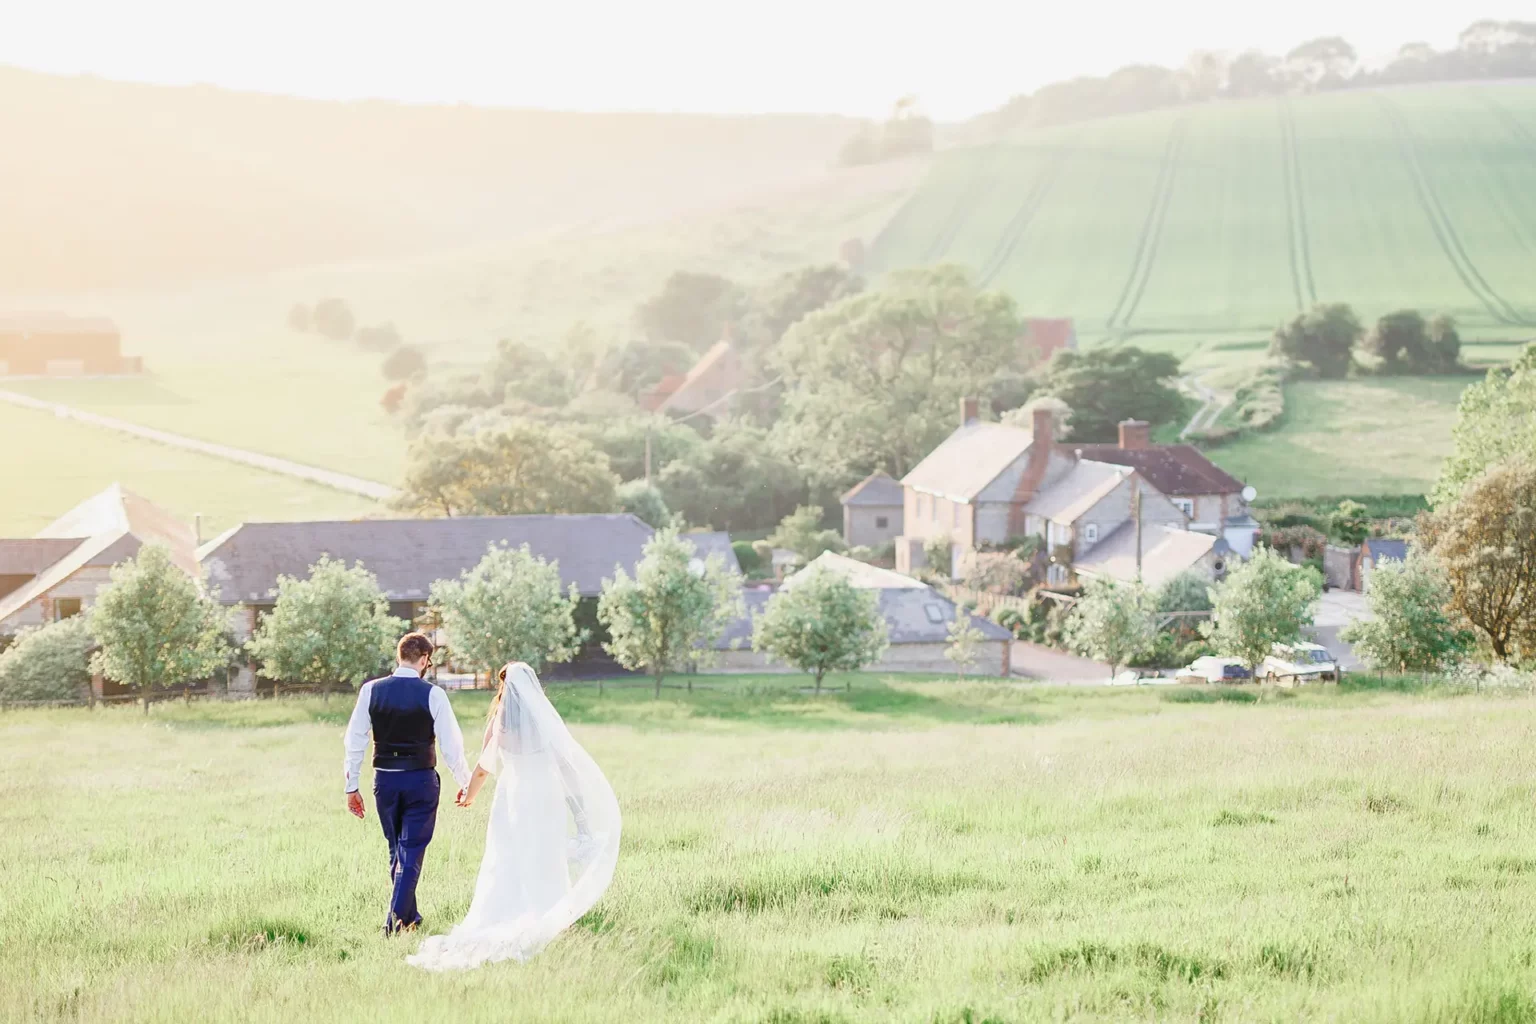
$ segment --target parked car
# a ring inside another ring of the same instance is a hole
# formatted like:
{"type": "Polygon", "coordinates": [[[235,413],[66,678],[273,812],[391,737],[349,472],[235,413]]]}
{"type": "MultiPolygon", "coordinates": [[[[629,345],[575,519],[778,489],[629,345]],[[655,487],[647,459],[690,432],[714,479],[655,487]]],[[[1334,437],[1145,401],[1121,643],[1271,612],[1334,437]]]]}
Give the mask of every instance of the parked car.
{"type": "Polygon", "coordinates": [[[1196,659],[1176,674],[1179,682],[1240,683],[1251,679],[1251,674],[1241,661],[1233,658],[1216,656],[1204,656],[1196,659]]]}
{"type": "Polygon", "coordinates": [[[1268,683],[1291,683],[1314,682],[1320,680],[1336,681],[1338,677],[1338,668],[1336,660],[1326,648],[1314,643],[1302,642],[1293,644],[1274,644],[1272,654],[1261,663],[1257,674],[1268,683]]]}

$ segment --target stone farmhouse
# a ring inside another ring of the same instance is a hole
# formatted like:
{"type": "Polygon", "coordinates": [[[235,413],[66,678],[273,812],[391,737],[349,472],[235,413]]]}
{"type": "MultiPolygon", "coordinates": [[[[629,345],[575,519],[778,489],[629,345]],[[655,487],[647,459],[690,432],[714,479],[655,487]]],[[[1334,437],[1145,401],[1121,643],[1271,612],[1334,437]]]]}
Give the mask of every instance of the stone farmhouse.
{"type": "Polygon", "coordinates": [[[1057,443],[1050,410],[1036,410],[1030,429],[979,420],[976,400],[962,401],[960,426],[903,479],[903,533],[896,543],[896,570],[908,573],[924,567],[932,543],[948,540],[951,564],[939,568],[955,576],[964,553],[1026,535],[1042,538],[1048,558],[1047,583],[1066,584],[1074,575],[1134,579],[1138,575],[1152,586],[1192,568],[1216,577],[1224,571],[1228,556],[1247,557],[1258,525],[1248,514],[1242,482],[1221,470],[1190,445],[1152,446],[1148,425],[1137,420],[1120,423],[1118,445],[1057,443]]]}
{"type": "MultiPolygon", "coordinates": [[[[957,616],[956,604],[932,587],[912,577],[827,551],[787,578],[781,587],[792,589],[809,572],[822,569],[844,575],[854,587],[877,592],[880,611],[887,624],[889,646],[881,661],[869,667],[876,671],[954,673],[956,665],[946,658],[950,626],[957,616]]],[[[765,608],[773,593],[770,589],[753,589],[744,593],[747,614],[731,626],[716,644],[720,670],[754,672],[783,670],[783,665],[771,662],[750,649],[753,620],[765,608]]],[[[983,676],[1007,676],[1011,668],[1012,633],[992,621],[976,615],[971,622],[983,635],[975,665],[967,671],[983,676]]]]}
{"type": "Polygon", "coordinates": [[[142,372],[142,361],[137,357],[125,357],[120,352],[120,332],[112,321],[102,318],[79,318],[57,313],[0,315],[0,376],[68,376],[132,374],[142,372]]]}

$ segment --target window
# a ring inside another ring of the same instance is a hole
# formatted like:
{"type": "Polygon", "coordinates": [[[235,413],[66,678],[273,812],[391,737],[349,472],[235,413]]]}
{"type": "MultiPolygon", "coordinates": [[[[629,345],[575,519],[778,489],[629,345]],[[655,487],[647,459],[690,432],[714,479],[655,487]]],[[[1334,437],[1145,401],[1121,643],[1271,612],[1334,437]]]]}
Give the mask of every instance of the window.
{"type": "Polygon", "coordinates": [[[938,522],[939,516],[938,499],[935,497],[929,496],[930,517],[931,521],[938,522]]]}
{"type": "Polygon", "coordinates": [[[1097,542],[1098,538],[1098,524],[1087,524],[1084,528],[1084,541],[1088,544],[1093,544],[1097,542]]]}
{"type": "Polygon", "coordinates": [[[1187,517],[1193,517],[1194,513],[1194,503],[1192,499],[1184,498],[1177,498],[1172,501],[1184,514],[1187,517]]]}
{"type": "Polygon", "coordinates": [[[55,601],[54,607],[56,620],[61,620],[80,615],[82,608],[82,600],[78,598],[60,598],[55,601]]]}
{"type": "Polygon", "coordinates": [[[1065,582],[1067,577],[1067,570],[1063,565],[1057,564],[1051,564],[1048,569],[1047,580],[1053,584],[1060,584],[1065,582]]]}
{"type": "Polygon", "coordinates": [[[952,503],[951,507],[952,511],[952,527],[959,529],[962,520],[961,507],[958,503],[952,503]]]}
{"type": "Polygon", "coordinates": [[[875,527],[878,529],[884,529],[888,528],[889,522],[888,517],[884,516],[875,516],[875,527]]]}
{"type": "Polygon", "coordinates": [[[944,609],[938,604],[929,603],[924,606],[925,612],[929,621],[936,624],[943,623],[945,620],[944,609]]]}

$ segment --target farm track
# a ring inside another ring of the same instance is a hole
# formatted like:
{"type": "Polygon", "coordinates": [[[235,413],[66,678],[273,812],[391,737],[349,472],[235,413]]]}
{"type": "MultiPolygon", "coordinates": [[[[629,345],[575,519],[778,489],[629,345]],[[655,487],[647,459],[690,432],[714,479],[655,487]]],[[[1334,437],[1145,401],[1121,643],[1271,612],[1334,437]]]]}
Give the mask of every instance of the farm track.
{"type": "Polygon", "coordinates": [[[1282,99],[1280,105],[1282,139],[1284,156],[1283,182],[1289,240],[1289,257],[1293,293],[1299,313],[1317,302],[1317,292],[1310,257],[1310,246],[1305,199],[1293,109],[1288,99],[1282,99]]]}
{"type": "Polygon", "coordinates": [[[1528,321],[1490,285],[1478,270],[1465,249],[1419,158],[1418,144],[1394,103],[1385,96],[1378,94],[1375,98],[1385,113],[1396,137],[1422,208],[1443,251],[1458,276],[1473,295],[1497,321],[1514,326],[1536,326],[1528,321]]]}
{"type": "Polygon", "coordinates": [[[1038,174],[1035,182],[1019,209],[1004,228],[997,245],[984,264],[978,278],[983,286],[988,285],[1007,264],[1011,258],[1024,234],[1045,200],[1055,182],[1066,159],[1066,150],[1060,147],[1053,150],[1038,174]]]}
{"type": "Polygon", "coordinates": [[[1107,321],[1105,326],[1125,328],[1129,326],[1143,295],[1154,263],[1160,235],[1170,203],[1180,155],[1187,130],[1188,116],[1179,118],[1172,128],[1163,152],[1154,189],[1154,198],[1141,232],[1132,268],[1118,300],[1107,321]]]}

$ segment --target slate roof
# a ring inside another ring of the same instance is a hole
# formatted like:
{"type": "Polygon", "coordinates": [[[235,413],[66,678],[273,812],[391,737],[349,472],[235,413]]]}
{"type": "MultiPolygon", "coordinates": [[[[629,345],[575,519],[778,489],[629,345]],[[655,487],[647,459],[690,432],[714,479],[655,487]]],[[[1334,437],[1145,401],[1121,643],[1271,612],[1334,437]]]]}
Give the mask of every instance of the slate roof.
{"type": "Polygon", "coordinates": [[[904,485],[953,500],[968,501],[974,498],[1029,449],[1033,441],[1032,431],[999,423],[974,421],[956,430],[902,479],[904,485]]]}
{"type": "Polygon", "coordinates": [[[870,475],[843,494],[840,501],[843,506],[878,507],[902,507],[904,503],[904,490],[902,484],[882,471],[878,471],[870,475]]]}
{"type": "Polygon", "coordinates": [[[721,531],[684,532],[680,538],[693,544],[698,557],[706,559],[713,554],[719,554],[726,568],[737,573],[741,573],[740,564],[732,547],[728,533],[721,531]]]}
{"type": "MultiPolygon", "coordinates": [[[[1212,535],[1163,526],[1143,528],[1141,578],[1147,587],[1156,589],[1178,574],[1189,569],[1214,549],[1218,539],[1212,535]]],[[[1134,524],[1127,521],[1109,533],[1074,563],[1074,570],[1090,575],[1107,576],[1117,580],[1128,581],[1136,579],[1136,541],[1134,524]]]]}
{"type": "Polygon", "coordinates": [[[1034,497],[1026,506],[1026,512],[1070,525],[1129,478],[1133,471],[1127,467],[1084,459],[1075,464],[1064,476],[1034,497]]]}
{"type": "MultiPolygon", "coordinates": [[[[611,577],[617,564],[631,572],[653,530],[631,514],[580,514],[293,522],[289,523],[244,523],[204,546],[199,553],[211,587],[223,603],[263,603],[275,599],[277,575],[305,576],[324,553],[349,564],[361,561],[391,600],[426,600],[433,581],[455,578],[479,562],[493,542],[516,547],[526,543],[535,555],[558,562],[564,584],[575,583],[582,596],[599,595],[603,577],[611,577]]],[[[701,548],[717,549],[719,535],[684,535],[701,548]]]]}
{"type": "Polygon", "coordinates": [[[1364,543],[1364,547],[1368,548],[1370,556],[1374,562],[1386,558],[1403,561],[1407,559],[1408,543],[1405,539],[1377,538],[1368,538],[1364,543]]]}
{"type": "MultiPolygon", "coordinates": [[[[881,615],[886,621],[889,641],[892,645],[945,643],[948,639],[948,627],[957,614],[955,604],[931,587],[920,585],[916,587],[878,589],[878,599],[881,615]]],[[[764,610],[774,593],[765,590],[749,589],[743,595],[747,614],[731,623],[714,646],[716,650],[749,649],[754,618],[764,610]]],[[[974,614],[971,621],[987,641],[1012,641],[1012,634],[992,621],[974,614]]]]}
{"type": "Polygon", "coordinates": [[[1221,469],[1195,447],[1188,445],[1158,445],[1142,449],[1124,449],[1115,444],[1092,444],[1062,443],[1057,448],[1065,454],[1080,452],[1083,459],[1132,467],[1154,488],[1168,496],[1188,496],[1212,494],[1237,494],[1244,488],[1243,482],[1221,469]]]}

